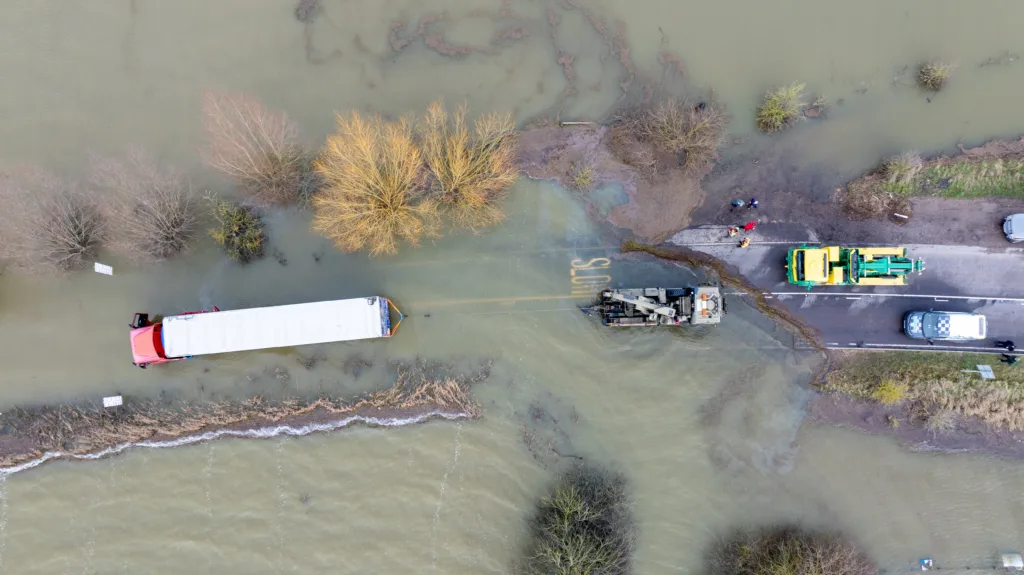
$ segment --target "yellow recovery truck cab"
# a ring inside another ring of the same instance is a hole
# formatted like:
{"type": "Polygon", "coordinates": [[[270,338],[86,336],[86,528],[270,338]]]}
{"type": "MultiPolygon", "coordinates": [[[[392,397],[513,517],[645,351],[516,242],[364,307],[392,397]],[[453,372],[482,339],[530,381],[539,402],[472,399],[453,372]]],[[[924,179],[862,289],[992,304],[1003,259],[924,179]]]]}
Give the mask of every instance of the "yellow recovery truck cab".
{"type": "Polygon", "coordinates": [[[789,250],[786,263],[788,282],[808,288],[821,285],[901,286],[907,284],[908,276],[912,271],[923,272],[925,263],[919,259],[915,261],[907,257],[905,248],[884,247],[864,248],[846,248],[835,246],[813,246],[803,245],[789,250]]]}

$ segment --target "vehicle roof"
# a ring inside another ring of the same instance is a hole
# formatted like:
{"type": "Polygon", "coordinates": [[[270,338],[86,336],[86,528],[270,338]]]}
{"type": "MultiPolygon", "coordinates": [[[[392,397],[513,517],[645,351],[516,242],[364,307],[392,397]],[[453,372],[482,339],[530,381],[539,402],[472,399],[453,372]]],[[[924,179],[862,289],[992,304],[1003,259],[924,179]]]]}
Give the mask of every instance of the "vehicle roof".
{"type": "Polygon", "coordinates": [[[929,332],[928,325],[934,321],[934,329],[936,333],[932,334],[926,333],[926,335],[947,338],[969,338],[973,339],[982,338],[986,335],[982,329],[984,314],[965,312],[930,311],[926,312],[914,312],[923,314],[932,320],[925,320],[925,331],[929,332]]]}
{"type": "Polygon", "coordinates": [[[827,280],[827,251],[823,249],[805,249],[804,260],[803,264],[804,268],[804,281],[823,282],[827,280]]]}
{"type": "Polygon", "coordinates": [[[163,319],[163,343],[167,357],[180,357],[292,346],[383,337],[388,336],[390,329],[386,298],[368,297],[351,299],[173,316],[163,319]]]}

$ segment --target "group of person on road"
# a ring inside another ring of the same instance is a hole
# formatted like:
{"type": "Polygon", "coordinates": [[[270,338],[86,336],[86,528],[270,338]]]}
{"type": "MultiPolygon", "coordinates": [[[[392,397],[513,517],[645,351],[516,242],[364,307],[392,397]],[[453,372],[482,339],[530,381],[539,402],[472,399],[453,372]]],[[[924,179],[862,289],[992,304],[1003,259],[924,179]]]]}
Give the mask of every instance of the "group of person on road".
{"type": "MultiPolygon", "coordinates": [[[[757,227],[757,221],[750,221],[742,226],[736,225],[730,226],[728,233],[728,237],[735,237],[741,231],[751,232],[757,227]]],[[[741,199],[733,200],[731,203],[733,210],[739,209],[745,206],[748,209],[757,209],[759,204],[757,198],[752,198],[747,202],[741,199]]],[[[749,237],[744,237],[740,242],[739,247],[744,248],[748,247],[751,241],[749,237]]]]}
{"type": "Polygon", "coordinates": [[[1004,340],[994,342],[995,347],[1004,349],[1008,352],[1002,354],[1000,360],[1001,362],[1011,366],[1017,364],[1019,360],[1019,357],[1015,355],[1009,355],[1016,350],[1015,343],[1011,340],[1004,340]]]}

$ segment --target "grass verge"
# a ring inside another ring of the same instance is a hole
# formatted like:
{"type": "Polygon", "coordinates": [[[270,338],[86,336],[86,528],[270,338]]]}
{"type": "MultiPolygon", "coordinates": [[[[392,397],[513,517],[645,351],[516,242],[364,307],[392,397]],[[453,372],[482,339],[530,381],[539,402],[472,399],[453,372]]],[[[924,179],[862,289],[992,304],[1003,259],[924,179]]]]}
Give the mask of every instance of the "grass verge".
{"type": "Polygon", "coordinates": [[[875,575],[879,571],[874,562],[850,540],[836,533],[810,530],[789,525],[758,529],[740,530],[712,545],[707,555],[708,575],[803,575],[818,574],[841,575],[875,575]]]}
{"type": "Polygon", "coordinates": [[[826,378],[825,389],[888,405],[907,405],[912,412],[925,420],[925,425],[943,429],[950,426],[950,414],[976,418],[992,427],[1014,431],[1024,429],[1024,367],[1003,365],[991,354],[908,352],[893,351],[889,352],[853,353],[842,355],[826,378]],[[979,364],[993,366],[995,380],[982,380],[978,373],[965,373],[961,370],[976,370],[979,364]]]}
{"type": "MultiPolygon", "coordinates": [[[[942,157],[925,162],[916,153],[909,153],[885,160],[880,168],[850,183],[840,199],[847,214],[854,219],[867,219],[886,216],[893,211],[898,211],[901,205],[909,206],[909,198],[916,196],[930,196],[954,199],[969,199],[985,197],[1001,197],[1024,198],[1024,156],[1016,153],[1001,157],[991,156],[968,156],[942,157]]],[[[909,212],[908,206],[901,213],[909,212]]]]}
{"type": "Polygon", "coordinates": [[[560,478],[549,495],[541,499],[530,525],[530,540],[518,572],[530,575],[621,575],[629,572],[634,545],[635,526],[628,500],[626,476],[605,469],[587,465],[580,465],[571,469],[560,478]]]}

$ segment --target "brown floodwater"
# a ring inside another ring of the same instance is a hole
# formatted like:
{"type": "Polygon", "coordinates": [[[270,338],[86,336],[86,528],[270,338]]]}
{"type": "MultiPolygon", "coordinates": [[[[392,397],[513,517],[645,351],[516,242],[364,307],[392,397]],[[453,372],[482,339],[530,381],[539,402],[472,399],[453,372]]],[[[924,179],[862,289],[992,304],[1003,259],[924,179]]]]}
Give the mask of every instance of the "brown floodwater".
{"type": "MultiPolygon", "coordinates": [[[[907,453],[891,441],[836,429],[799,427],[815,356],[735,297],[723,325],[708,331],[605,331],[575,309],[580,275],[613,285],[684,284],[697,279],[684,268],[615,255],[612,233],[589,218],[578,197],[551,184],[523,180],[513,190],[507,223],[484,235],[456,234],[388,259],[341,253],[308,231],[309,214],[294,209],[268,215],[272,255],[245,268],[225,261],[206,238],[189,257],[141,270],[103,253],[116,275],[77,274],[57,280],[0,275],[0,410],[16,404],[94,398],[115,393],[192,398],[356,392],[387,386],[387,362],[420,358],[468,365],[493,359],[493,374],[474,390],[485,411],[481,420],[250,440],[232,439],[172,449],[135,448],[107,460],[56,462],[0,478],[0,573],[507,573],[525,534],[525,521],[561,458],[550,450],[617,466],[630,477],[639,528],[636,573],[696,572],[707,541],[729,526],[789,519],[847,529],[889,570],[907,569],[925,555],[948,567],[990,567],[997,552],[1022,546],[1024,465],[988,457],[907,453]],[[141,370],[131,367],[126,326],[134,312],[175,313],[210,305],[231,308],[369,295],[392,297],[410,317],[392,340],[215,357],[141,370]],[[299,360],[321,358],[310,370],[299,360]]],[[[1024,130],[1016,97],[1024,88],[1017,28],[1024,6],[1007,2],[733,2],[578,2],[581,7],[536,1],[324,2],[310,25],[299,23],[289,2],[102,0],[85,4],[18,2],[6,6],[0,26],[0,166],[35,163],[73,179],[84,179],[88,156],[139,145],[186,170],[198,186],[230,195],[230,186],[200,165],[200,98],[205,89],[246,91],[295,116],[312,145],[331,130],[332,112],[353,107],[393,114],[421,111],[433,97],[468,101],[474,110],[512,110],[523,121],[558,113],[562,119],[602,117],[619,100],[625,80],[632,92],[648,81],[712,88],[733,114],[732,135],[763,145],[767,138],[750,134],[754,107],[765,88],[798,80],[833,103],[826,121],[806,122],[784,137],[804,169],[853,174],[902,149],[933,150],[1024,130]],[[910,66],[931,57],[959,63],[953,83],[930,101],[912,85],[910,66]],[[396,18],[407,23],[392,37],[396,18]]],[[[595,193],[605,210],[623,198],[611,188],[595,193]]]]}

